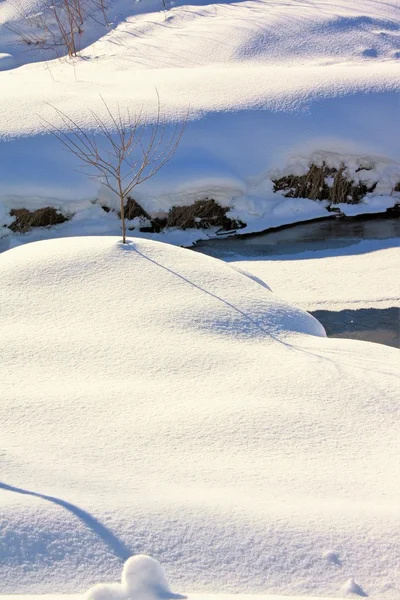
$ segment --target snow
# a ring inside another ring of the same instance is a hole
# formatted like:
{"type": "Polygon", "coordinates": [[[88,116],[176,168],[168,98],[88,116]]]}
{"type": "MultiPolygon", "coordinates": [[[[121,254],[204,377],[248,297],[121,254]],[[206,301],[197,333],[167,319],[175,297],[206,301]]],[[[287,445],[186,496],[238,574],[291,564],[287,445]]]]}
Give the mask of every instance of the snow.
{"type": "Polygon", "coordinates": [[[347,581],[343,587],[343,591],[345,596],[349,595],[353,595],[365,597],[368,596],[362,589],[355,581],[353,577],[347,581]]]}
{"type": "MultiPolygon", "coordinates": [[[[21,245],[42,240],[91,235],[117,236],[121,234],[121,226],[116,214],[111,212],[107,213],[97,204],[89,204],[74,214],[70,221],[51,227],[34,228],[27,233],[10,235],[9,231],[4,233],[3,237],[0,241],[0,253],[21,245]]],[[[188,247],[192,246],[201,239],[208,239],[216,234],[216,227],[209,230],[187,230],[173,229],[151,234],[135,230],[135,237],[150,238],[156,241],[167,242],[173,245],[188,247]]],[[[127,220],[127,226],[129,230],[135,224],[127,220]]],[[[7,219],[11,222],[13,218],[7,215],[7,219]]]]}
{"type": "MultiPolygon", "coordinates": [[[[279,256],[262,256],[246,257],[230,254],[224,257],[230,264],[250,273],[268,284],[276,295],[306,310],[311,311],[323,309],[336,311],[360,308],[389,308],[400,304],[400,290],[398,272],[400,257],[400,242],[398,238],[384,240],[365,240],[340,248],[301,252],[279,256]]],[[[257,246],[257,239],[253,239],[251,243],[257,246]]]]}
{"type": "Polygon", "coordinates": [[[48,240],[20,246],[0,254],[0,381],[1,462],[0,505],[0,593],[5,594],[81,593],[100,581],[119,581],[123,563],[133,554],[149,554],[163,565],[175,591],[207,594],[281,594],[289,596],[340,596],[350,577],[374,600],[397,600],[399,528],[398,350],[381,345],[326,337],[322,326],[310,315],[274,295],[259,282],[218,260],[166,244],[134,238],[124,247],[116,237],[94,236],[48,240]],[[325,556],[332,551],[340,558],[340,566],[325,556]]]}
{"type": "MultiPolygon", "coordinates": [[[[400,198],[392,190],[400,180],[398,120],[399,88],[398,24],[400,12],[399,1],[363,0],[362,5],[344,0],[311,0],[307,3],[296,0],[251,0],[214,4],[201,0],[187,4],[182,1],[171,3],[163,11],[161,1],[113,2],[107,13],[111,26],[101,26],[101,16],[92,5],[80,42],[81,52],[77,58],[56,57],[53,49],[26,48],[9,28],[29,31],[16,2],[5,0],[0,5],[0,204],[3,210],[15,207],[55,206],[70,214],[86,210],[92,201],[111,202],[103,186],[78,171],[76,159],[64,151],[56,139],[48,134],[45,119],[55,127],[61,123],[54,107],[59,108],[88,131],[95,124],[91,109],[107,120],[100,93],[112,109],[134,112],[144,105],[149,122],[155,119],[157,87],[166,124],[183,118],[189,109],[189,120],[178,152],[162,172],[133,191],[147,211],[157,213],[207,197],[213,197],[254,230],[328,215],[325,205],[301,199],[288,203],[283,196],[272,191],[271,177],[291,171],[301,173],[317,160],[340,166],[343,162],[351,176],[366,176],[379,183],[371,198],[356,209],[365,212],[381,210],[400,198]]],[[[28,15],[40,13],[45,3],[40,0],[22,0],[21,6],[28,15]]],[[[109,235],[117,224],[107,221],[109,235]]],[[[345,206],[346,214],[355,209],[345,206]]]]}
{"type": "MultiPolygon", "coordinates": [[[[217,600],[282,600],[282,596],[270,595],[263,595],[259,594],[255,595],[241,594],[200,594],[192,593],[187,595],[188,600],[213,600],[217,598],[217,600]]],[[[76,594],[51,594],[41,595],[35,594],[34,596],[30,595],[20,595],[16,594],[11,596],[3,595],[0,596],[1,600],[81,600],[83,596],[76,594]]],[[[326,600],[326,598],[316,597],[315,596],[311,597],[302,595],[303,596],[285,596],[285,600],[326,600]]],[[[334,598],[330,597],[330,600],[339,600],[334,598]]]]}
{"type": "MultiPolygon", "coordinates": [[[[161,0],[115,0],[107,10],[109,25],[104,25],[97,1],[85,0],[86,19],[78,57],[67,58],[61,48],[24,47],[16,32],[41,34],[37,19],[49,4],[43,0],[0,1],[0,468],[0,594],[39,594],[80,593],[97,584],[89,599],[140,595],[147,582],[158,585],[157,595],[172,596],[158,560],[179,591],[195,590],[188,600],[234,600],[265,598],[367,594],[375,600],[398,600],[399,509],[398,350],[351,340],[327,339],[322,326],[302,309],[395,306],[399,300],[398,277],[399,251],[396,241],[364,242],[338,252],[305,253],[259,261],[232,256],[229,264],[165,244],[187,245],[217,235],[217,230],[173,230],[151,235],[137,231],[125,248],[119,243],[120,220],[100,206],[116,208],[116,200],[101,183],[88,178],[49,130],[61,126],[59,108],[89,132],[96,126],[93,110],[111,125],[102,98],[113,111],[136,113],[144,106],[147,123],[155,123],[159,93],[166,133],[189,115],[182,142],[171,162],[155,177],[134,189],[133,195],[152,215],[208,197],[230,209],[230,216],[246,223],[244,233],[332,215],[326,201],[287,198],[273,191],[272,179],[290,174],[304,175],[312,163],[341,168],[356,182],[378,183],[359,205],[338,205],[347,216],[385,211],[399,201],[400,162],[399,109],[399,0],[310,0],[168,1],[164,9],[161,0]],[[18,235],[11,232],[10,209],[50,207],[60,209],[70,221],[18,235]],[[98,584],[118,580],[125,562],[122,584],[98,584]]],[[[50,596],[73,600],[79,596],[50,596]]]]}
{"type": "MultiPolygon", "coordinates": [[[[48,228],[35,228],[24,234],[11,234],[11,230],[4,227],[3,236],[0,240],[0,253],[14,247],[35,241],[65,237],[69,237],[93,235],[120,235],[121,226],[115,212],[106,212],[97,204],[89,203],[87,207],[82,204],[80,208],[67,222],[48,228]]],[[[262,218],[249,213],[247,217],[248,225],[239,231],[246,234],[269,228],[315,219],[324,218],[334,215],[326,211],[322,202],[317,202],[307,199],[286,199],[274,200],[269,204],[268,215],[262,218]]],[[[196,242],[227,234],[220,231],[218,227],[212,227],[208,229],[191,229],[181,230],[176,228],[166,229],[158,233],[139,232],[136,228],[144,225],[143,221],[135,220],[127,221],[127,228],[133,230],[136,237],[149,238],[158,241],[163,241],[175,245],[187,247],[193,246],[196,242]]],[[[14,218],[9,216],[6,210],[3,210],[4,222],[11,223],[14,218]]],[[[8,201],[8,206],[12,207],[12,202],[8,201]]],[[[251,213],[252,208],[248,208],[251,213]]]]}
{"type": "Polygon", "coordinates": [[[392,196],[381,196],[377,197],[365,197],[360,204],[348,205],[338,202],[337,207],[341,212],[347,216],[356,216],[362,214],[371,214],[384,212],[389,208],[396,206],[396,199],[392,196]]]}
{"type": "Polygon", "coordinates": [[[103,584],[98,584],[89,589],[85,596],[85,600],[111,600],[112,597],[116,600],[128,600],[133,597],[139,600],[149,600],[172,599],[177,600],[186,598],[186,596],[176,594],[171,591],[164,571],[160,563],[151,557],[144,555],[131,556],[125,563],[122,572],[121,583],[103,584]]]}
{"type": "Polygon", "coordinates": [[[328,562],[341,566],[341,562],[339,557],[337,553],[333,551],[327,551],[323,553],[322,557],[328,561],[328,562]]]}

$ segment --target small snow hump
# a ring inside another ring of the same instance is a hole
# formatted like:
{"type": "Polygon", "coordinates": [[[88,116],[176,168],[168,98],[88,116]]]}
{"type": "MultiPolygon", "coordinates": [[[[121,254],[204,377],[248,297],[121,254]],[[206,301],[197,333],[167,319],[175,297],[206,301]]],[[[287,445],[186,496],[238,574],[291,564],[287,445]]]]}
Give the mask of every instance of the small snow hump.
{"type": "Polygon", "coordinates": [[[322,556],[328,563],[334,564],[338,566],[341,566],[342,564],[338,553],[334,551],[328,550],[323,553],[322,556]]]}
{"type": "Polygon", "coordinates": [[[126,596],[120,583],[106,583],[102,584],[100,583],[95,585],[87,591],[84,595],[84,600],[126,600],[126,596]]]}
{"type": "Polygon", "coordinates": [[[178,600],[184,600],[186,596],[173,593],[168,584],[164,570],[158,561],[146,555],[137,555],[131,557],[125,562],[122,573],[121,583],[110,583],[98,584],[89,589],[84,596],[84,600],[161,600],[165,599],[178,600]]]}
{"type": "Polygon", "coordinates": [[[368,594],[362,589],[360,585],[356,583],[354,577],[351,577],[344,585],[342,589],[343,592],[345,596],[352,594],[357,595],[363,597],[368,597],[368,594]]]}
{"type": "Polygon", "coordinates": [[[182,599],[187,597],[172,592],[170,588],[163,568],[159,562],[151,557],[146,555],[137,555],[129,558],[125,563],[122,574],[121,583],[124,590],[128,597],[133,597],[138,598],[143,597],[150,598],[177,599],[182,599]]]}

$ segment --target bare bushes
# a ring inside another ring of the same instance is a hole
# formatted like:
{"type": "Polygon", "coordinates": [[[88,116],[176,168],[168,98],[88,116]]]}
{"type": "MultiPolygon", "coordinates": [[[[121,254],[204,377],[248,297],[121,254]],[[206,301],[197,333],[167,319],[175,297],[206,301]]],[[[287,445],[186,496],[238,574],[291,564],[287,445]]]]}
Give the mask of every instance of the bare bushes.
{"type": "Polygon", "coordinates": [[[125,208],[125,216],[127,220],[140,219],[150,225],[144,227],[144,229],[157,232],[165,228],[194,229],[208,229],[211,227],[215,227],[220,230],[227,231],[239,229],[246,225],[240,221],[233,219],[227,216],[229,208],[223,207],[212,199],[207,199],[199,200],[190,205],[182,206],[173,206],[164,217],[153,217],[143,209],[141,205],[132,198],[128,198],[125,208]]]}
{"type": "MultiPolygon", "coordinates": [[[[330,167],[323,163],[322,166],[312,164],[306,174],[301,176],[289,175],[279,178],[273,180],[274,187],[274,191],[284,191],[284,196],[291,198],[308,198],[314,200],[327,200],[333,204],[343,203],[352,204],[357,204],[367,193],[371,192],[375,189],[377,182],[360,181],[357,183],[346,174],[346,168],[343,164],[339,169],[330,167]]],[[[364,170],[360,167],[359,171],[364,170]]]]}
{"type": "Polygon", "coordinates": [[[58,224],[63,223],[69,219],[56,209],[51,207],[46,207],[31,211],[25,208],[19,209],[12,209],[9,214],[16,218],[8,227],[14,232],[25,232],[34,227],[49,227],[58,224]]]}
{"type": "Polygon", "coordinates": [[[140,230],[144,230],[152,232],[158,232],[166,228],[193,229],[208,229],[212,227],[222,231],[229,231],[243,228],[245,224],[239,220],[228,217],[229,209],[220,205],[212,199],[207,199],[199,200],[190,205],[182,206],[173,206],[164,217],[154,217],[144,210],[142,206],[135,200],[129,197],[125,205],[124,215],[127,221],[137,220],[140,230]]]}
{"type": "MultiPolygon", "coordinates": [[[[143,208],[137,201],[130,197],[128,197],[124,210],[125,219],[128,221],[136,221],[135,228],[138,226],[141,231],[158,232],[166,226],[166,219],[153,217],[147,212],[143,208]]],[[[121,218],[121,213],[119,210],[118,216],[121,218]]]]}
{"type": "MultiPolygon", "coordinates": [[[[164,217],[152,217],[134,198],[128,197],[124,207],[124,217],[128,222],[136,220],[135,226],[142,231],[159,232],[166,228],[173,228],[186,229],[190,228],[199,229],[206,229],[214,227],[222,231],[229,231],[239,229],[246,225],[240,221],[226,216],[229,209],[221,206],[212,199],[200,200],[191,205],[176,207],[172,207],[164,217]]],[[[8,226],[14,233],[25,233],[36,227],[49,227],[66,222],[69,218],[53,207],[46,207],[31,211],[24,208],[11,210],[10,214],[15,220],[8,226]]],[[[107,212],[115,212],[106,206],[102,208],[107,212]]],[[[121,212],[117,214],[121,219],[121,212]]]]}
{"type": "Polygon", "coordinates": [[[71,57],[76,56],[80,49],[81,39],[84,32],[84,24],[87,19],[92,18],[92,13],[97,9],[101,11],[104,24],[108,25],[106,10],[104,0],[56,0],[46,3],[41,13],[33,14],[27,13],[22,3],[16,0],[14,4],[19,20],[7,24],[7,28],[15,34],[21,41],[29,46],[38,46],[43,50],[53,50],[57,57],[66,53],[71,57]]]}
{"type": "MultiPolygon", "coordinates": [[[[137,201],[130,197],[129,196],[125,205],[124,213],[127,220],[140,219],[147,220],[151,220],[151,217],[149,215],[137,201]]],[[[119,215],[121,218],[121,214],[119,211],[119,215]]]]}
{"type": "Polygon", "coordinates": [[[167,216],[167,227],[177,227],[181,229],[195,228],[196,229],[206,229],[212,227],[217,227],[225,231],[242,228],[244,224],[238,220],[232,219],[227,216],[229,208],[223,207],[211,199],[207,198],[203,200],[199,200],[193,204],[188,206],[175,206],[171,208],[167,216]]]}

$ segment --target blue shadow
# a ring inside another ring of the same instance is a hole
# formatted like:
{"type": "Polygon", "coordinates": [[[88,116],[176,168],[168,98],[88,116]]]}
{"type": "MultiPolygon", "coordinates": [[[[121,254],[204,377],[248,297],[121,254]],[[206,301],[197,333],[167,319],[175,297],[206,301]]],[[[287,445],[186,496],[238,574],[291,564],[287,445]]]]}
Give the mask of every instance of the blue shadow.
{"type": "Polygon", "coordinates": [[[0,481],[0,489],[7,491],[39,498],[43,500],[51,502],[69,511],[80,520],[108,546],[111,551],[115,554],[117,558],[124,562],[132,555],[132,552],[110,530],[88,512],[71,503],[53,496],[46,495],[9,485],[0,481]]]}

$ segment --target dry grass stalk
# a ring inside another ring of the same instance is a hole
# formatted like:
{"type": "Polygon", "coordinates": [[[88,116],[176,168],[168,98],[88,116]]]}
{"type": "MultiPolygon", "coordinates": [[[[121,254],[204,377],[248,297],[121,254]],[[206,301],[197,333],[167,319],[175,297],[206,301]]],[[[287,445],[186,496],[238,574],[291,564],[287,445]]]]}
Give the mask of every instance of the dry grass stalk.
{"type": "Polygon", "coordinates": [[[138,202],[133,199],[129,197],[125,205],[124,213],[127,220],[132,220],[138,218],[146,219],[151,221],[151,217],[149,215],[138,202]]]}
{"type": "Polygon", "coordinates": [[[42,13],[33,15],[27,13],[23,4],[20,0],[14,0],[13,4],[23,25],[13,22],[9,23],[5,26],[20,38],[22,42],[30,46],[39,46],[43,49],[53,50],[58,57],[66,50],[70,57],[76,56],[79,51],[79,42],[84,30],[84,21],[88,19],[96,20],[94,16],[96,9],[101,11],[105,26],[109,24],[105,0],[55,0],[45,6],[42,13]]]}
{"type": "Polygon", "coordinates": [[[81,0],[60,0],[52,5],[52,10],[55,21],[62,40],[70,57],[76,56],[78,51],[78,38],[83,32],[83,11],[81,3],[81,0]]]}
{"type": "Polygon", "coordinates": [[[189,206],[175,206],[171,208],[167,216],[167,227],[177,227],[182,229],[193,228],[202,229],[215,226],[227,231],[240,228],[244,226],[240,221],[237,221],[226,216],[229,208],[223,207],[218,204],[212,199],[200,200],[189,206]]]}
{"type": "Polygon", "coordinates": [[[291,175],[273,180],[274,186],[274,191],[285,191],[285,197],[298,198],[308,198],[314,200],[327,200],[334,204],[342,203],[357,204],[368,193],[373,191],[377,183],[369,184],[365,182],[356,183],[345,176],[346,167],[343,165],[338,169],[329,167],[324,163],[320,166],[312,164],[309,170],[305,175],[299,176],[291,175]],[[331,185],[327,184],[326,179],[331,179],[331,185]]]}
{"type": "Polygon", "coordinates": [[[9,227],[13,232],[24,232],[28,231],[33,227],[48,227],[65,222],[68,218],[52,207],[46,207],[31,211],[25,208],[19,209],[13,209],[10,211],[10,215],[15,217],[15,219],[9,227]]]}

